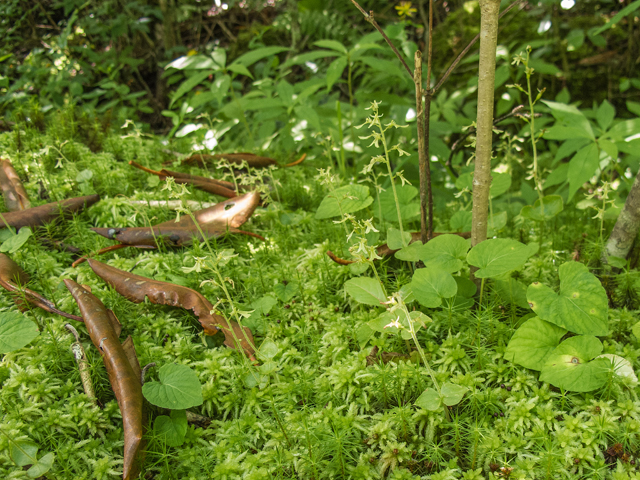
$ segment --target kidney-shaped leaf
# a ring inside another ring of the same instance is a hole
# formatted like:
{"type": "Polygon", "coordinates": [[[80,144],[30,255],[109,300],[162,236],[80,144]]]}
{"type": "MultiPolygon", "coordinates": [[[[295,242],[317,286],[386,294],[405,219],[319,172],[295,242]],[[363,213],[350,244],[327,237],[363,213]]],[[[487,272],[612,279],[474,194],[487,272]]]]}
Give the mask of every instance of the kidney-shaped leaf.
{"type": "Polygon", "coordinates": [[[0,314],[0,354],[8,353],[19,349],[27,345],[39,335],[37,326],[23,315],[16,312],[4,312],[0,314]]]}
{"type": "Polygon", "coordinates": [[[416,270],[411,281],[411,289],[417,301],[424,306],[431,308],[435,308],[441,305],[443,298],[452,298],[457,292],[457,283],[451,274],[439,268],[430,267],[416,270]]]}
{"type": "Polygon", "coordinates": [[[521,268],[530,256],[534,254],[538,247],[536,244],[525,245],[517,241],[510,239],[490,239],[482,242],[477,245],[470,250],[467,256],[468,263],[479,268],[475,275],[479,278],[493,278],[521,268]]]}
{"type": "Polygon", "coordinates": [[[542,370],[540,379],[562,389],[577,392],[586,392],[595,390],[601,387],[606,383],[608,376],[608,371],[611,365],[611,359],[601,358],[589,361],[600,353],[603,348],[602,344],[596,337],[589,335],[582,335],[569,338],[560,344],[549,356],[542,370]]]}
{"type": "Polygon", "coordinates": [[[370,195],[369,190],[365,185],[347,185],[337,189],[325,196],[318,209],[315,216],[316,219],[324,219],[334,217],[346,213],[352,213],[363,209],[373,203],[373,199],[370,195]]]}
{"type": "Polygon", "coordinates": [[[387,300],[382,289],[382,287],[378,281],[369,277],[356,277],[345,282],[345,289],[352,298],[358,302],[370,305],[380,306],[380,303],[387,300]]]}
{"type": "Polygon", "coordinates": [[[183,410],[171,410],[170,416],[162,415],[157,417],[154,423],[154,430],[157,435],[164,439],[167,445],[173,447],[177,447],[183,444],[188,427],[186,412],[183,410]]]}
{"type": "Polygon", "coordinates": [[[547,286],[537,282],[530,285],[527,291],[527,298],[531,307],[541,319],[555,324],[575,333],[599,336],[608,335],[608,301],[606,293],[599,281],[582,263],[568,262],[559,267],[560,291],[558,295],[547,286]]]}
{"type": "Polygon", "coordinates": [[[415,405],[426,410],[431,411],[436,411],[440,408],[441,404],[441,399],[436,390],[432,388],[428,388],[415,400],[415,405]]]}
{"type": "Polygon", "coordinates": [[[446,234],[435,237],[419,248],[419,259],[423,261],[428,268],[439,268],[450,273],[458,272],[462,267],[465,257],[469,248],[469,241],[458,235],[446,234]]]}
{"type": "Polygon", "coordinates": [[[458,404],[462,399],[467,391],[467,387],[446,382],[443,386],[441,390],[443,403],[448,406],[453,406],[458,404]]]}
{"type": "Polygon", "coordinates": [[[147,382],[143,385],[142,390],[144,397],[151,403],[162,408],[175,409],[185,409],[203,404],[202,390],[200,382],[196,373],[187,366],[176,364],[166,364],[161,367],[158,372],[159,380],[147,382]]]}
{"type": "Polygon", "coordinates": [[[521,215],[526,218],[536,221],[545,221],[554,217],[563,210],[563,200],[561,196],[557,195],[544,196],[542,200],[542,207],[541,204],[540,199],[536,200],[533,206],[528,205],[522,208],[521,215]]]}
{"type": "Polygon", "coordinates": [[[530,369],[540,371],[543,367],[549,355],[558,345],[561,338],[566,334],[567,330],[545,321],[537,317],[528,320],[516,331],[508,345],[504,355],[505,359],[530,369]]]}

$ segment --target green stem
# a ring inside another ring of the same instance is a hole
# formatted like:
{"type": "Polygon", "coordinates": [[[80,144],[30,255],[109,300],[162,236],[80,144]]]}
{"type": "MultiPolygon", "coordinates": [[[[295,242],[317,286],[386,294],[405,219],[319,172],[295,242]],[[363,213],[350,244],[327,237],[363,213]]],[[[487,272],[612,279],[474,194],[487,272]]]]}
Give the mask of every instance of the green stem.
{"type": "Polygon", "coordinates": [[[388,171],[395,202],[398,220],[402,243],[403,247],[407,246],[406,239],[405,241],[400,206],[399,201],[395,184],[392,170],[390,162],[390,158],[384,132],[382,125],[378,119],[377,121],[377,125],[379,128],[381,134],[381,138],[385,154],[386,163],[388,171]]]}

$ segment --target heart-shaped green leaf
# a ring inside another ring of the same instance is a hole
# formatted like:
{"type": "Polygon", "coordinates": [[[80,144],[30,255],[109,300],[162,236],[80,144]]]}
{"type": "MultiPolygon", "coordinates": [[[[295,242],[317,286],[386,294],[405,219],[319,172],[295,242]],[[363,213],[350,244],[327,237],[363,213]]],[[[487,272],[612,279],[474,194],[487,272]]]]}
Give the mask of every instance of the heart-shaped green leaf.
{"type": "Polygon", "coordinates": [[[346,185],[335,190],[325,196],[317,210],[315,217],[317,219],[324,219],[339,216],[345,213],[353,213],[363,209],[373,203],[373,198],[370,196],[368,187],[361,185],[346,185]]]}
{"type": "Polygon", "coordinates": [[[156,417],[154,424],[154,430],[157,435],[164,440],[167,445],[173,447],[177,447],[183,444],[188,427],[186,412],[183,410],[172,410],[169,416],[163,415],[156,417]]]}
{"type": "Polygon", "coordinates": [[[504,354],[504,358],[517,364],[533,370],[541,370],[545,364],[546,360],[558,345],[561,338],[566,334],[567,330],[545,321],[537,317],[533,317],[525,322],[515,333],[511,339],[504,354]]]}
{"type": "Polygon", "coordinates": [[[611,366],[611,360],[604,358],[589,361],[600,354],[603,348],[602,344],[596,337],[589,335],[582,335],[568,338],[551,352],[541,372],[540,380],[568,391],[581,392],[587,392],[595,390],[603,386],[608,378],[608,371],[611,366]]]}
{"type": "Polygon", "coordinates": [[[416,299],[420,304],[430,308],[435,308],[441,305],[443,298],[451,298],[457,293],[457,284],[452,275],[446,271],[438,268],[423,268],[417,270],[414,274],[411,283],[411,289],[416,299]]]}
{"type": "Polygon", "coordinates": [[[15,312],[2,312],[0,315],[0,354],[8,353],[21,348],[28,344],[39,335],[38,329],[34,322],[30,320],[22,314],[15,312]]]}
{"type": "Polygon", "coordinates": [[[465,258],[470,246],[469,241],[457,235],[446,234],[444,235],[439,235],[420,247],[418,254],[419,260],[423,261],[427,268],[437,268],[452,273],[459,271],[462,267],[465,258]]]}
{"type": "Polygon", "coordinates": [[[420,256],[422,252],[423,245],[421,241],[417,241],[410,244],[406,247],[399,249],[395,254],[395,258],[404,261],[412,262],[416,262],[420,260],[420,256]]]}
{"type": "Polygon", "coordinates": [[[491,174],[492,178],[490,189],[490,195],[493,199],[497,197],[508,191],[511,185],[511,176],[507,173],[496,173],[494,172],[491,174]]]}
{"type": "Polygon", "coordinates": [[[389,228],[387,235],[387,243],[388,247],[392,250],[397,250],[402,249],[404,245],[409,245],[411,238],[411,232],[404,232],[401,234],[400,230],[395,228],[389,228]]]}
{"type": "Polygon", "coordinates": [[[298,282],[291,281],[286,284],[282,283],[279,283],[274,286],[274,292],[279,299],[283,302],[287,302],[297,294],[299,290],[299,286],[298,282]]]}
{"type": "Polygon", "coordinates": [[[599,336],[608,335],[608,301],[606,293],[599,280],[591,274],[585,265],[575,262],[568,262],[559,267],[560,291],[557,295],[552,289],[540,283],[536,282],[529,286],[527,293],[527,298],[531,307],[541,319],[555,324],[575,333],[599,336]]]}
{"type": "Polygon", "coordinates": [[[431,411],[439,411],[441,404],[441,399],[436,390],[432,388],[428,388],[415,400],[415,405],[426,410],[431,411]]]}
{"type": "Polygon", "coordinates": [[[37,463],[37,453],[39,449],[38,445],[34,442],[30,440],[25,439],[23,440],[17,440],[10,442],[9,449],[9,453],[11,458],[15,464],[21,467],[37,463]]]}
{"type": "Polygon", "coordinates": [[[187,366],[178,364],[167,364],[160,367],[158,374],[159,380],[147,382],[143,385],[142,390],[144,397],[151,403],[162,408],[175,409],[185,409],[203,404],[202,388],[197,375],[192,369],[187,366]]]}
{"type": "MultiPolygon", "coordinates": [[[[420,206],[416,198],[418,195],[418,189],[410,185],[396,187],[396,191],[398,198],[398,204],[403,222],[409,221],[418,217],[420,213],[420,206]]],[[[380,194],[380,202],[383,218],[387,221],[398,222],[397,208],[395,199],[392,188],[389,188],[380,194]]],[[[376,207],[374,210],[374,215],[379,216],[379,211],[376,207]]]]}
{"type": "Polygon", "coordinates": [[[26,473],[29,478],[37,478],[41,477],[49,471],[53,465],[55,458],[55,454],[51,452],[44,455],[35,463],[28,469],[26,473]]]}
{"type": "Polygon", "coordinates": [[[481,242],[470,250],[467,256],[468,263],[479,268],[475,275],[479,278],[493,278],[518,269],[522,268],[529,257],[537,251],[539,245],[535,244],[525,245],[517,241],[510,239],[491,239],[481,242]]]}
{"type": "Polygon", "coordinates": [[[357,277],[349,280],[344,284],[346,292],[355,300],[360,303],[371,305],[380,306],[381,302],[387,301],[380,283],[375,279],[368,277],[357,277]]]}
{"type": "Polygon", "coordinates": [[[441,388],[442,398],[443,403],[448,406],[453,406],[458,404],[462,399],[467,391],[467,387],[446,382],[441,388]]]}
{"type": "Polygon", "coordinates": [[[31,237],[32,233],[31,229],[28,227],[24,227],[19,230],[18,234],[12,236],[0,245],[0,252],[12,254],[18,251],[28,240],[31,237]]]}
{"type": "Polygon", "coordinates": [[[546,221],[554,217],[563,210],[564,205],[562,197],[558,195],[551,195],[543,197],[541,205],[540,199],[536,200],[533,206],[527,205],[521,209],[521,215],[526,218],[536,221],[546,221]]]}

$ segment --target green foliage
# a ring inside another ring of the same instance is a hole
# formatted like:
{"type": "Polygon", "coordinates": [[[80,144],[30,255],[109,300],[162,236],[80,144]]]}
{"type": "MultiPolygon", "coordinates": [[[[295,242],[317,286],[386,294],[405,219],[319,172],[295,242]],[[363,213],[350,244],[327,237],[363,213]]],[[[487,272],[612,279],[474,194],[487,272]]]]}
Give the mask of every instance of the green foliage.
{"type": "Polygon", "coordinates": [[[0,316],[0,354],[5,354],[21,348],[32,342],[39,335],[37,325],[20,313],[14,312],[3,312],[0,316]]]}
{"type": "Polygon", "coordinates": [[[145,383],[142,390],[145,397],[149,402],[162,408],[167,408],[175,410],[181,410],[195,406],[201,405],[203,401],[200,382],[195,372],[185,365],[173,364],[167,364],[160,367],[158,374],[158,381],[150,381],[145,383]]]}

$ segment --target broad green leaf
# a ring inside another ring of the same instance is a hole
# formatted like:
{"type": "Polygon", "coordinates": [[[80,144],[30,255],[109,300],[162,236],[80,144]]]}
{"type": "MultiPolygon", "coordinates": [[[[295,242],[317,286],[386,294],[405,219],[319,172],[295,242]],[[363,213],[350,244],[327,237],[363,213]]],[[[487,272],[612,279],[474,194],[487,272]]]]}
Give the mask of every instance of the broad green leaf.
{"type": "Polygon", "coordinates": [[[35,463],[28,469],[26,473],[29,478],[38,478],[42,477],[50,470],[53,465],[55,458],[55,454],[51,452],[44,455],[35,463]]]}
{"type": "Polygon", "coordinates": [[[259,349],[258,353],[261,359],[265,360],[269,360],[273,358],[278,354],[279,350],[278,346],[273,341],[269,339],[265,339],[261,345],[259,349]]]}
{"type": "Polygon", "coordinates": [[[385,327],[391,323],[397,317],[395,317],[387,311],[385,311],[377,317],[370,321],[366,323],[373,331],[381,333],[385,331],[385,327]]]}
{"type": "Polygon", "coordinates": [[[317,219],[324,219],[339,216],[345,213],[354,213],[367,207],[373,202],[373,198],[369,194],[369,188],[363,185],[347,185],[337,189],[325,196],[317,210],[315,217],[317,219]]]}
{"type": "Polygon", "coordinates": [[[574,155],[569,164],[568,176],[569,180],[569,200],[573,197],[577,190],[593,176],[599,166],[599,150],[597,144],[591,143],[581,149],[574,155]]]}
{"type": "Polygon", "coordinates": [[[560,291],[557,295],[549,286],[536,282],[530,285],[527,291],[527,298],[531,307],[540,318],[579,334],[589,334],[599,336],[608,335],[608,299],[606,293],[599,280],[591,273],[585,265],[575,262],[568,262],[559,267],[560,291]]]}
{"type": "Polygon", "coordinates": [[[355,300],[360,303],[371,305],[380,306],[381,302],[388,301],[379,282],[375,279],[368,277],[357,277],[349,280],[344,284],[346,292],[355,300]]]}
{"type": "Polygon", "coordinates": [[[453,277],[457,284],[457,296],[468,298],[472,297],[477,293],[477,288],[476,284],[467,278],[459,276],[455,276],[453,277]]]}
{"type": "Polygon", "coordinates": [[[601,149],[614,160],[617,160],[619,152],[617,145],[613,142],[604,138],[598,139],[598,144],[601,149]]]}
{"type": "Polygon", "coordinates": [[[472,212],[470,211],[461,210],[453,214],[450,220],[450,225],[451,229],[457,232],[470,232],[472,225],[472,212]]]}
{"type": "Polygon", "coordinates": [[[632,332],[636,339],[640,340],[640,322],[637,322],[632,328],[632,332]]]}
{"type": "Polygon", "coordinates": [[[34,441],[24,439],[26,440],[17,440],[9,443],[9,454],[13,462],[20,467],[36,464],[37,462],[37,454],[39,447],[34,441]]]}
{"type": "Polygon", "coordinates": [[[337,41],[333,40],[319,40],[313,44],[319,47],[331,49],[342,53],[347,54],[347,50],[345,46],[341,43],[337,41]]]}
{"type": "Polygon", "coordinates": [[[295,94],[293,86],[288,82],[286,80],[282,80],[277,84],[276,89],[279,97],[285,105],[290,106],[294,105],[294,96],[295,94]]]}
{"type": "Polygon", "coordinates": [[[415,405],[426,410],[431,411],[438,411],[441,406],[441,399],[436,390],[432,388],[428,388],[415,400],[415,405]]]}
{"type": "Polygon", "coordinates": [[[596,337],[589,335],[582,335],[568,338],[552,351],[541,371],[540,380],[551,384],[564,390],[578,392],[589,392],[604,386],[608,378],[608,371],[611,365],[611,360],[603,358],[589,361],[601,353],[603,348],[602,344],[596,337]]]}
{"type": "Polygon", "coordinates": [[[597,121],[601,129],[605,131],[609,128],[616,114],[615,109],[607,100],[604,100],[599,107],[597,111],[597,121]]]}
{"type": "Polygon", "coordinates": [[[0,252],[12,254],[18,251],[28,240],[31,237],[32,233],[31,229],[28,227],[21,227],[17,235],[12,236],[0,245],[0,252]]]}
{"type": "Polygon", "coordinates": [[[203,403],[202,388],[197,375],[192,369],[187,366],[178,364],[166,364],[159,368],[158,374],[159,380],[146,382],[142,388],[144,397],[151,403],[162,408],[173,409],[186,409],[192,407],[201,405],[203,403]]]}
{"type": "Polygon", "coordinates": [[[423,245],[421,241],[417,241],[412,243],[406,247],[399,250],[395,253],[395,258],[403,261],[414,262],[419,261],[422,250],[423,245]]]}
{"type": "Polygon", "coordinates": [[[22,314],[15,312],[2,312],[0,315],[0,354],[8,353],[19,349],[25,346],[38,336],[38,329],[34,322],[30,320],[22,314]]]}
{"type": "Polygon", "coordinates": [[[570,166],[569,163],[562,163],[554,170],[549,174],[544,182],[544,188],[548,188],[562,183],[566,181],[568,172],[570,166]]]}
{"type": "Polygon", "coordinates": [[[420,248],[419,255],[419,260],[423,261],[427,268],[438,268],[450,273],[458,272],[462,267],[470,246],[469,241],[458,235],[444,234],[435,237],[420,248]]]}
{"type": "Polygon", "coordinates": [[[93,171],[90,169],[86,169],[81,171],[76,175],[76,182],[80,183],[82,182],[86,182],[93,178],[93,171]]]}
{"type": "Polygon", "coordinates": [[[457,284],[451,274],[439,268],[431,267],[416,270],[411,281],[411,288],[417,301],[422,305],[431,308],[435,308],[441,305],[443,298],[452,298],[457,292],[457,284]]]}
{"type": "Polygon", "coordinates": [[[331,63],[327,69],[326,79],[327,85],[327,89],[330,90],[335,83],[340,79],[347,65],[347,57],[339,57],[331,63]]]}
{"type": "Polygon", "coordinates": [[[224,98],[229,90],[231,83],[231,77],[228,75],[223,75],[215,80],[211,87],[212,92],[216,95],[218,102],[221,103],[224,98]]]}
{"type": "Polygon", "coordinates": [[[264,47],[253,50],[246,53],[237,58],[232,64],[239,64],[248,67],[261,60],[265,58],[283,52],[290,50],[286,47],[272,46],[269,47],[264,47]]]}
{"type": "Polygon", "coordinates": [[[448,382],[443,384],[441,390],[443,403],[448,406],[452,406],[457,405],[461,401],[468,389],[467,387],[459,385],[453,384],[448,382]]]}
{"type": "Polygon", "coordinates": [[[299,105],[294,108],[295,115],[301,119],[307,121],[308,125],[317,131],[319,131],[322,129],[320,123],[320,118],[318,114],[315,109],[307,105],[299,105]]]}
{"type": "MultiPolygon", "coordinates": [[[[580,149],[588,144],[590,139],[582,138],[570,138],[562,143],[558,149],[554,158],[554,163],[560,160],[568,157],[580,149]]],[[[548,178],[545,183],[545,187],[547,186],[548,178]]]]}
{"type": "Polygon", "coordinates": [[[246,76],[252,79],[254,78],[253,76],[246,66],[241,64],[234,63],[227,68],[227,70],[235,73],[238,74],[246,76]]]}
{"type": "Polygon", "coordinates": [[[487,223],[488,230],[487,236],[491,238],[497,235],[497,233],[505,227],[508,220],[507,212],[500,212],[489,215],[487,223]]]}
{"type": "Polygon", "coordinates": [[[574,106],[556,102],[545,100],[541,101],[549,107],[554,118],[564,125],[576,129],[579,134],[578,136],[584,136],[586,135],[593,140],[595,139],[591,125],[589,121],[582,112],[581,112],[574,106]]]}
{"type": "Polygon", "coordinates": [[[365,347],[368,342],[373,336],[375,332],[368,324],[364,323],[357,328],[356,333],[356,339],[361,349],[365,347]]]}
{"type": "Polygon", "coordinates": [[[495,198],[503,194],[508,191],[511,185],[511,176],[507,173],[496,173],[494,172],[491,174],[492,178],[490,189],[490,197],[495,198]]]}
{"type": "Polygon", "coordinates": [[[529,257],[537,251],[537,245],[525,245],[517,241],[510,239],[490,239],[482,242],[477,245],[470,250],[467,256],[468,263],[479,268],[475,274],[477,278],[493,278],[518,269],[522,268],[529,257]]]}
{"type": "Polygon", "coordinates": [[[636,375],[632,365],[630,361],[618,355],[612,354],[602,354],[595,358],[603,358],[608,359],[611,363],[611,368],[615,374],[621,377],[629,378],[632,382],[637,383],[638,379],[636,375]]]}
{"type": "Polygon", "coordinates": [[[455,185],[457,189],[461,191],[466,189],[470,192],[474,191],[473,190],[473,172],[469,172],[460,175],[456,180],[455,185]]]}
{"type": "Polygon", "coordinates": [[[616,140],[624,140],[628,137],[638,134],[640,131],[640,118],[636,118],[634,119],[626,120],[616,123],[613,127],[612,126],[606,134],[616,140]]]}
{"type": "Polygon", "coordinates": [[[217,48],[211,53],[211,57],[214,61],[220,68],[224,68],[226,66],[227,54],[225,49],[223,48],[217,48]]]}
{"type": "Polygon", "coordinates": [[[527,300],[527,287],[521,282],[510,276],[505,279],[495,279],[494,284],[495,289],[501,300],[510,304],[512,304],[525,309],[529,309],[530,307],[527,300]]]}
{"type": "Polygon", "coordinates": [[[592,135],[586,130],[577,127],[558,125],[554,125],[546,130],[544,134],[543,138],[547,140],[552,140],[563,141],[576,138],[583,138],[593,140],[592,135]]]}
{"type": "Polygon", "coordinates": [[[166,445],[173,447],[181,446],[184,442],[188,427],[187,419],[185,410],[172,410],[169,416],[163,415],[156,417],[154,424],[154,430],[156,434],[165,441],[166,445]]]}
{"type": "Polygon", "coordinates": [[[554,217],[562,211],[564,206],[562,197],[558,195],[551,195],[543,197],[541,206],[540,199],[537,199],[533,206],[528,205],[523,207],[520,214],[524,217],[536,221],[546,221],[554,217]]]}
{"type": "MultiPolygon", "coordinates": [[[[404,224],[409,221],[417,218],[420,214],[420,206],[417,200],[418,193],[418,189],[410,185],[405,185],[396,187],[398,198],[398,202],[403,223],[404,224]]],[[[397,223],[398,221],[397,209],[392,189],[390,188],[380,194],[380,202],[382,210],[382,214],[385,220],[397,223]]],[[[377,207],[374,212],[375,217],[379,217],[379,211],[377,207]]]]}
{"type": "Polygon", "coordinates": [[[274,305],[275,306],[278,302],[271,296],[267,295],[251,303],[251,307],[255,310],[257,314],[262,315],[268,314],[274,305]]]}
{"type": "Polygon", "coordinates": [[[390,249],[395,250],[403,249],[403,245],[409,245],[411,238],[411,233],[406,231],[401,234],[400,230],[392,227],[389,227],[387,234],[387,244],[390,249]]]}
{"type": "Polygon", "coordinates": [[[195,87],[204,81],[212,72],[210,71],[202,71],[195,73],[182,82],[177,90],[173,95],[169,107],[170,107],[180,98],[187,93],[192,91],[195,87]]]}
{"type": "Polygon", "coordinates": [[[297,294],[299,290],[299,286],[298,282],[294,281],[289,281],[286,285],[283,283],[279,283],[274,286],[274,291],[277,297],[283,302],[287,302],[297,294]]]}
{"type": "Polygon", "coordinates": [[[561,339],[567,332],[567,330],[545,321],[537,317],[533,317],[525,322],[513,335],[508,345],[504,355],[505,359],[530,369],[539,371],[544,367],[546,360],[558,345],[561,339]]]}

